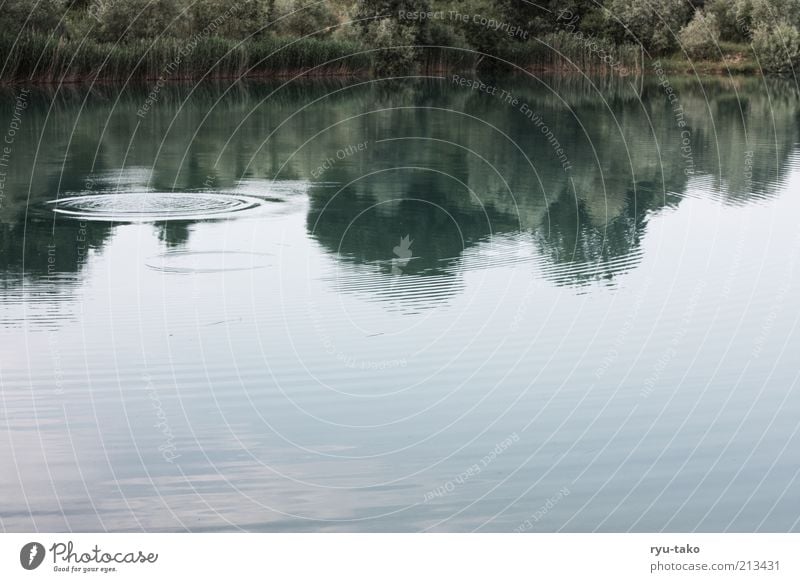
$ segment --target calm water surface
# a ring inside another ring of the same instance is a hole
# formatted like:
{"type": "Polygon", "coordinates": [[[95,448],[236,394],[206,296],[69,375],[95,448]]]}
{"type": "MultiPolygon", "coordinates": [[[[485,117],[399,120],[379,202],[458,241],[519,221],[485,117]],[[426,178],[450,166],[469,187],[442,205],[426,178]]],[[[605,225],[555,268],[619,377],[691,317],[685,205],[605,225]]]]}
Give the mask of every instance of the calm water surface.
{"type": "Polygon", "coordinates": [[[0,198],[0,522],[2,530],[515,531],[800,531],[800,438],[798,434],[800,329],[800,178],[798,93],[786,84],[757,80],[672,79],[676,102],[653,82],[533,78],[485,80],[499,89],[490,96],[436,78],[405,81],[169,86],[144,110],[150,87],[3,91],[0,123],[9,142],[0,198]]]}

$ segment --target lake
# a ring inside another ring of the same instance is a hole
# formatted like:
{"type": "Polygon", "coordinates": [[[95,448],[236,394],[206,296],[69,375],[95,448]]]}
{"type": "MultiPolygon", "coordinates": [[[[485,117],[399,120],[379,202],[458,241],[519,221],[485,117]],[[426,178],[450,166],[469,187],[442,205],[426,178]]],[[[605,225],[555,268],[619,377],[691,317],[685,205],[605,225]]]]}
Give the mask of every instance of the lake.
{"type": "Polygon", "coordinates": [[[798,91],[785,82],[762,79],[481,77],[466,75],[389,81],[343,80],[2,89],[0,114],[0,372],[0,527],[4,531],[800,531],[800,365],[800,168],[798,91]]]}

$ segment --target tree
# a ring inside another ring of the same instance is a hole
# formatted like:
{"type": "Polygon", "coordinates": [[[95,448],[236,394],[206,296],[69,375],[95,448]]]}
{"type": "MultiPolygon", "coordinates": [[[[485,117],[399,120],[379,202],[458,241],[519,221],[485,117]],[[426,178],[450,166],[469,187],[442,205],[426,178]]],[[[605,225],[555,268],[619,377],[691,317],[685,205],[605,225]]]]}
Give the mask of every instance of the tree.
{"type": "Polygon", "coordinates": [[[309,4],[308,0],[276,0],[273,17],[276,22],[276,32],[297,36],[313,35],[317,37],[329,36],[333,32],[332,28],[338,23],[338,19],[332,10],[328,2],[309,4]]]}
{"type": "Polygon", "coordinates": [[[100,23],[98,37],[99,41],[114,42],[121,40],[152,39],[159,36],[173,37],[180,36],[184,32],[182,28],[185,24],[185,20],[177,18],[183,8],[180,3],[173,0],[119,0],[101,4],[101,10],[95,15],[100,23]]]}
{"type": "Polygon", "coordinates": [[[705,13],[715,17],[720,31],[720,39],[737,42],[743,42],[749,38],[749,32],[745,22],[738,19],[736,0],[712,0],[706,3],[705,13]]]}
{"type": "Polygon", "coordinates": [[[680,32],[679,38],[681,47],[691,58],[709,58],[717,52],[720,39],[720,31],[715,14],[704,14],[702,10],[697,10],[693,18],[680,32]]]}
{"type": "Polygon", "coordinates": [[[800,26],[800,0],[747,0],[742,6],[749,6],[748,10],[753,30],[760,27],[771,27],[782,24],[788,24],[796,27],[800,26]]]}
{"type": "Polygon", "coordinates": [[[194,32],[211,31],[213,35],[236,39],[243,39],[265,30],[268,22],[268,6],[266,0],[250,0],[238,2],[230,2],[226,0],[192,0],[189,11],[194,32]]]}
{"type": "Polygon", "coordinates": [[[431,12],[430,0],[359,0],[356,17],[364,39],[368,45],[374,48],[381,49],[375,58],[377,73],[383,75],[392,75],[406,73],[414,69],[419,53],[419,45],[425,43],[427,35],[428,18],[420,15],[431,12]]]}
{"type": "Polygon", "coordinates": [[[58,26],[66,10],[66,3],[62,0],[40,0],[38,4],[27,0],[5,0],[0,6],[0,25],[3,29],[5,35],[15,35],[22,31],[48,33],[54,32],[58,33],[58,26]]]}
{"type": "Polygon", "coordinates": [[[765,71],[780,74],[789,74],[796,70],[800,63],[800,33],[795,26],[785,22],[781,22],[773,26],[763,25],[755,30],[753,34],[753,47],[761,65],[765,71]]]}
{"type": "Polygon", "coordinates": [[[618,35],[633,40],[641,45],[652,54],[664,53],[674,49],[677,44],[676,39],[680,30],[689,20],[692,14],[692,6],[685,0],[611,0],[608,6],[610,13],[608,17],[611,23],[618,27],[618,35]]]}

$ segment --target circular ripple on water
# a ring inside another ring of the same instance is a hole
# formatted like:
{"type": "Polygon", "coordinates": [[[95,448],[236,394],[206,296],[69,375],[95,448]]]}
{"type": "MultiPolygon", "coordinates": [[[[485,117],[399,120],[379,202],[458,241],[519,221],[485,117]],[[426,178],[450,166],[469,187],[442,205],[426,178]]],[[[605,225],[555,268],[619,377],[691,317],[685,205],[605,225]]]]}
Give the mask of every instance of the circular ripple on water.
{"type": "Polygon", "coordinates": [[[266,259],[272,255],[265,253],[261,253],[237,251],[172,251],[152,257],[145,263],[147,267],[153,270],[165,273],[185,274],[208,273],[215,273],[261,269],[269,266],[266,259]]]}
{"type": "Polygon", "coordinates": [[[171,193],[149,192],[130,194],[101,194],[70,197],[51,201],[53,212],[66,216],[82,220],[125,222],[155,222],[173,220],[200,220],[224,218],[231,214],[255,208],[263,204],[260,199],[246,196],[210,193],[171,193]]]}

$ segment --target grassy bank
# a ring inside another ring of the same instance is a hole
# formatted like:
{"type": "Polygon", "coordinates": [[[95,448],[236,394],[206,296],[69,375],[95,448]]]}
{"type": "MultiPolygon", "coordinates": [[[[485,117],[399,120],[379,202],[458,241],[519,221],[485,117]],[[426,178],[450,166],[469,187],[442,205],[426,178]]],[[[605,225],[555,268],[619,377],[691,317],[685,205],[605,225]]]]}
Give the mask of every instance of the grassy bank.
{"type": "Polygon", "coordinates": [[[14,42],[6,38],[0,41],[0,54],[6,55],[0,73],[0,81],[7,83],[42,83],[168,79],[233,78],[245,76],[281,76],[307,71],[316,76],[348,74],[369,71],[372,66],[372,57],[353,43],[330,39],[268,37],[246,42],[216,37],[206,37],[190,41],[173,39],[141,40],[124,44],[98,43],[91,40],[74,40],[33,34],[22,37],[14,42]]]}
{"type": "MultiPolygon", "coordinates": [[[[90,39],[68,39],[38,34],[26,34],[17,39],[0,38],[0,54],[5,56],[0,73],[0,84],[150,81],[162,79],[166,81],[255,77],[278,77],[302,74],[313,77],[374,74],[383,54],[381,50],[367,50],[359,43],[329,38],[299,38],[270,36],[244,41],[210,36],[190,40],[176,39],[139,40],[126,43],[99,43],[90,39]]],[[[438,74],[456,71],[511,72],[517,67],[534,72],[610,74],[624,76],[651,70],[654,59],[646,57],[636,45],[588,45],[569,34],[549,34],[535,40],[506,47],[493,57],[458,47],[426,47],[418,50],[416,72],[423,74],[438,74]]],[[[734,74],[756,73],[760,70],[748,45],[724,44],[717,59],[690,60],[679,54],[658,58],[664,71],[672,73],[734,74]]]]}
{"type": "MultiPolygon", "coordinates": [[[[719,43],[717,53],[711,57],[690,60],[683,54],[675,54],[658,59],[664,71],[679,74],[693,74],[697,73],[713,75],[744,74],[762,74],[763,72],[750,45],[733,43],[719,43]]],[[[657,59],[651,59],[651,63],[657,59]]]]}
{"type": "Polygon", "coordinates": [[[581,72],[624,75],[649,71],[655,60],[669,73],[758,73],[791,76],[800,66],[800,13],[787,4],[775,19],[773,0],[709,0],[695,5],[675,0],[542,0],[536,3],[505,0],[207,0],[19,0],[4,0],[0,15],[0,83],[165,80],[283,76],[305,73],[310,76],[372,74],[379,77],[463,71],[506,72],[516,68],[570,74],[581,72]]]}
{"type": "MultiPolygon", "coordinates": [[[[206,37],[190,42],[174,39],[140,40],[123,44],[56,38],[39,34],[29,34],[16,39],[0,38],[0,53],[6,57],[0,64],[0,84],[143,81],[147,80],[189,80],[249,77],[278,77],[303,73],[309,76],[367,75],[376,72],[376,63],[382,59],[382,50],[369,50],[357,43],[333,39],[266,37],[242,42],[218,37],[206,37]]],[[[416,73],[430,74],[469,70],[485,72],[512,71],[517,67],[531,71],[546,71],[608,73],[640,70],[642,61],[637,47],[618,48],[611,64],[604,62],[602,56],[571,42],[568,36],[551,35],[541,40],[509,47],[492,57],[459,47],[427,47],[418,49],[416,73]]]]}

